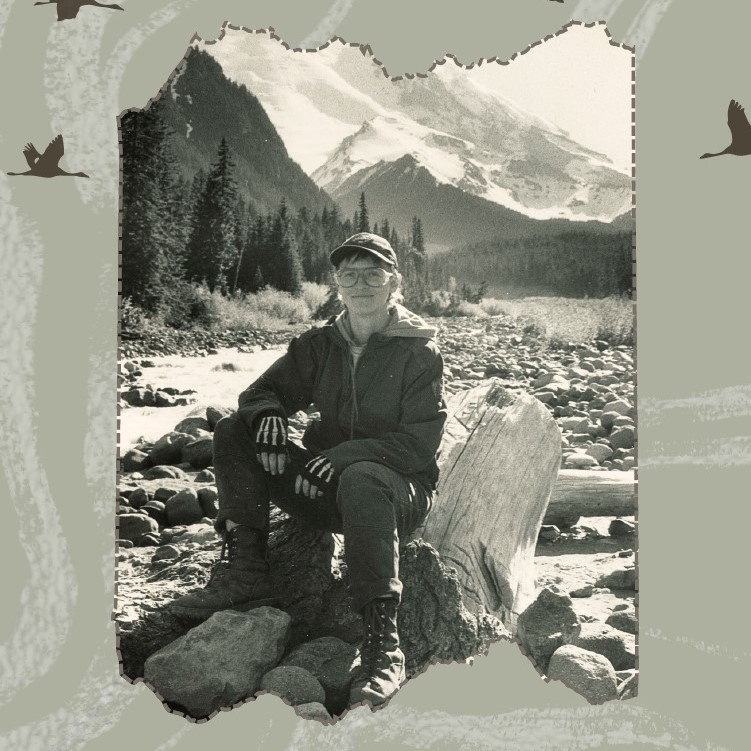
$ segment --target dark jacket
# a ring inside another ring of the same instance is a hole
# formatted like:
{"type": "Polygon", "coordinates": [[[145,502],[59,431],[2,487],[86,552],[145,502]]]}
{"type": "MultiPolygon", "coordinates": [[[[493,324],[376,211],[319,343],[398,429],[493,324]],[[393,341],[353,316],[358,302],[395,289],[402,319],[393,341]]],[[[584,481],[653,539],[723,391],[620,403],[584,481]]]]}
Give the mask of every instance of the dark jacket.
{"type": "Polygon", "coordinates": [[[436,459],[446,417],[442,388],[443,360],[433,337],[434,333],[419,317],[398,305],[385,332],[372,335],[355,368],[341,317],[311,330],[292,340],[286,353],[239,396],[239,410],[248,426],[263,412],[278,411],[288,416],[315,403],[321,417],[312,421],[305,433],[303,443],[310,451],[328,456],[337,474],[355,462],[368,461],[380,463],[416,480],[429,489],[434,489],[438,478],[436,459]]]}

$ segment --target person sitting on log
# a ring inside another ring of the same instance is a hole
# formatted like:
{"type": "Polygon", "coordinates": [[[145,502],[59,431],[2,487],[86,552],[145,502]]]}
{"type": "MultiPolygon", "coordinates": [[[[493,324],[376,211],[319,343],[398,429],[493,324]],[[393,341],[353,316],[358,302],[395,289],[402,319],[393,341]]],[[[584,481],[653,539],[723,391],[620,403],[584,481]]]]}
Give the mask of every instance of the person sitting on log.
{"type": "Polygon", "coordinates": [[[199,621],[222,609],[244,610],[278,602],[269,579],[266,555],[270,503],[313,527],[343,534],[345,555],[354,605],[364,618],[365,636],[350,695],[350,703],[382,704],[405,680],[405,659],[399,643],[396,615],[403,587],[399,577],[399,540],[422,524],[430,508],[438,477],[436,460],[446,415],[442,391],[443,360],[435,341],[436,331],[399,303],[401,278],[395,253],[388,241],[371,233],[357,233],[329,254],[344,309],[341,314],[293,339],[284,355],[240,395],[238,412],[219,421],[214,431],[214,464],[220,509],[214,525],[225,541],[222,557],[206,587],[177,599],[170,608],[178,616],[199,621]],[[304,449],[287,439],[287,416],[315,404],[321,416],[310,423],[303,438],[304,449]]]}

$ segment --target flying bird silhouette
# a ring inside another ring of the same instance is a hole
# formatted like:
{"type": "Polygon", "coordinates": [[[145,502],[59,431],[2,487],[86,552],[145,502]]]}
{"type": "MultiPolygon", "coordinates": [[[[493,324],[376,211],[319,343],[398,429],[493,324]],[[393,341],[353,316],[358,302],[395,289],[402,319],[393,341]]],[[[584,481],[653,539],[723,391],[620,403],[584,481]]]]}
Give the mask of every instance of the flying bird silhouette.
{"type": "Polygon", "coordinates": [[[751,154],[751,126],[742,106],[735,100],[731,100],[728,109],[728,125],[731,132],[731,143],[727,148],[720,152],[716,153],[705,153],[699,158],[704,158],[717,156],[725,154],[729,154],[742,156],[751,154]]]}
{"type": "Polygon", "coordinates": [[[124,10],[122,7],[116,4],[104,4],[100,3],[95,0],[47,0],[45,1],[35,2],[34,5],[38,5],[53,4],[57,5],[57,20],[60,21],[76,18],[78,12],[82,6],[87,5],[111,9],[124,10]]]}
{"type": "Polygon", "coordinates": [[[90,177],[82,172],[70,173],[62,169],[58,164],[64,153],[63,135],[57,135],[49,144],[43,154],[39,154],[33,144],[28,143],[22,151],[30,168],[27,172],[18,173],[8,172],[8,176],[20,176],[27,175],[48,178],[58,176],[90,177]]]}

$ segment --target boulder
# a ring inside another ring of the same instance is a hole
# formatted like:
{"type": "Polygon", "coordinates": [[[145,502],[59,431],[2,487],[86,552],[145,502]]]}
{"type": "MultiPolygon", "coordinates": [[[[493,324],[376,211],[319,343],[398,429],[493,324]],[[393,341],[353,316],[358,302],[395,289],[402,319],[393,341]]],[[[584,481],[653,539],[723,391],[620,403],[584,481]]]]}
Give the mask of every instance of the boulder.
{"type": "Polygon", "coordinates": [[[184,462],[189,462],[192,467],[200,470],[210,466],[213,462],[213,437],[204,437],[193,441],[183,446],[181,455],[184,462]]]}
{"type": "Polygon", "coordinates": [[[547,587],[542,589],[535,600],[519,617],[517,623],[517,636],[524,648],[543,672],[547,672],[548,664],[553,653],[564,644],[569,643],[580,631],[581,625],[573,608],[571,598],[556,587],[547,587]]]}
{"type": "Polygon", "coordinates": [[[173,495],[165,504],[168,524],[172,526],[182,524],[188,525],[199,521],[204,515],[202,507],[198,499],[197,492],[191,488],[187,488],[173,495]]]}
{"type": "Polygon", "coordinates": [[[150,533],[158,533],[159,527],[158,523],[148,515],[140,513],[129,513],[118,516],[118,537],[124,540],[128,540],[135,544],[139,544],[143,536],[150,533]]]}
{"type": "Polygon", "coordinates": [[[550,679],[560,681],[593,704],[600,704],[618,697],[617,682],[615,671],[609,660],[601,655],[570,644],[566,644],[557,649],[550,659],[547,674],[550,679]]]}
{"type": "Polygon", "coordinates": [[[262,678],[281,658],[289,633],[291,619],[288,614],[270,607],[263,607],[244,613],[229,611],[221,611],[149,657],[144,665],[144,677],[166,702],[182,708],[193,718],[202,718],[253,695],[258,689],[262,678]]]}
{"type": "Polygon", "coordinates": [[[261,678],[260,689],[264,691],[268,691],[278,695],[293,705],[312,703],[323,703],[326,697],[324,689],[318,680],[309,671],[297,666],[281,665],[272,669],[261,678]]]}
{"type": "Polygon", "coordinates": [[[203,469],[197,473],[194,479],[194,482],[199,483],[215,483],[215,476],[213,472],[208,469],[203,469]]]}
{"type": "Polygon", "coordinates": [[[596,653],[606,657],[617,671],[635,668],[635,640],[634,636],[618,630],[609,625],[598,623],[583,623],[579,634],[572,639],[571,644],[596,653]]]}

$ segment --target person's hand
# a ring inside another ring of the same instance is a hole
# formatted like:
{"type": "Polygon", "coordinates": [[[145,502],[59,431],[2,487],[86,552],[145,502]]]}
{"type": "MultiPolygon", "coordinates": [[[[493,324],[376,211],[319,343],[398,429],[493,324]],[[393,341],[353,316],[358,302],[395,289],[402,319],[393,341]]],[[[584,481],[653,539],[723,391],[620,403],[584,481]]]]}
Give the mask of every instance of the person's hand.
{"type": "Polygon", "coordinates": [[[286,418],[273,414],[260,417],[257,421],[257,430],[255,438],[256,446],[256,457],[266,471],[273,475],[282,475],[286,468],[287,455],[286,451],[287,433],[286,418]]]}
{"type": "Polygon", "coordinates": [[[329,459],[323,455],[319,455],[310,460],[303,468],[300,475],[297,476],[295,483],[295,493],[314,499],[323,495],[330,488],[334,475],[334,469],[329,459]]]}

